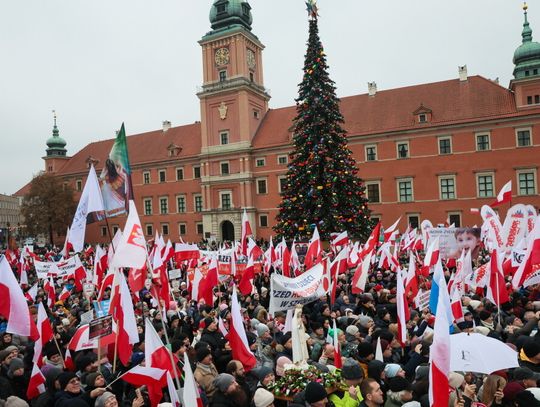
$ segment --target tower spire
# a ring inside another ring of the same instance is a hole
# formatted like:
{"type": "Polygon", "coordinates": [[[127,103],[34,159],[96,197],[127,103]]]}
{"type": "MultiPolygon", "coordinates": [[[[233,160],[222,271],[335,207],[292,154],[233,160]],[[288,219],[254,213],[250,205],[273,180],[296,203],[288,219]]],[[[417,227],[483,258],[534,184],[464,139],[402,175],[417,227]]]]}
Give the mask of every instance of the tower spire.
{"type": "Polygon", "coordinates": [[[532,42],[532,29],[531,29],[528,21],[527,14],[528,6],[526,2],[525,1],[523,5],[524,15],[524,19],[522,35],[522,43],[531,42],[532,42]]]}
{"type": "Polygon", "coordinates": [[[52,110],[53,116],[53,125],[52,136],[48,139],[46,143],[47,147],[46,154],[47,152],[47,157],[56,156],[66,156],[67,151],[65,147],[67,143],[64,139],[60,137],[59,132],[57,125],[57,115],[55,110],[52,110]]]}

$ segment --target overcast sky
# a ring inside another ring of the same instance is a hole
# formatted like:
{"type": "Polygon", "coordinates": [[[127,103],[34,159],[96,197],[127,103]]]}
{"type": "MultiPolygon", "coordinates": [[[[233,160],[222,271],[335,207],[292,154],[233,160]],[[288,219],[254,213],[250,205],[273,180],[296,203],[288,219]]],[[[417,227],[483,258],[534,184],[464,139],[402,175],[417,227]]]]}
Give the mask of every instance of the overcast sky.
{"type": "MultiPolygon", "coordinates": [[[[53,108],[57,111],[61,136],[66,138],[69,156],[90,142],[114,137],[114,132],[124,120],[128,135],[159,129],[163,120],[169,120],[175,125],[192,123],[200,118],[196,87],[202,83],[201,50],[197,42],[210,28],[208,14],[213,0],[27,0],[3,2],[0,23],[0,193],[14,193],[44,167],[45,141],[51,134],[53,108]]],[[[469,74],[500,79],[502,85],[507,87],[513,70],[512,58],[515,48],[520,44],[523,19],[522,1],[514,0],[320,0],[320,33],[339,97],[367,93],[367,81],[376,81],[379,90],[457,78],[459,65],[467,64],[469,74]]],[[[301,79],[308,26],[304,0],[251,0],[254,33],[265,44],[264,63],[265,84],[271,91],[270,107],[274,108],[292,105],[301,79]]],[[[529,18],[535,40],[540,34],[540,5],[532,3],[529,18]]]]}

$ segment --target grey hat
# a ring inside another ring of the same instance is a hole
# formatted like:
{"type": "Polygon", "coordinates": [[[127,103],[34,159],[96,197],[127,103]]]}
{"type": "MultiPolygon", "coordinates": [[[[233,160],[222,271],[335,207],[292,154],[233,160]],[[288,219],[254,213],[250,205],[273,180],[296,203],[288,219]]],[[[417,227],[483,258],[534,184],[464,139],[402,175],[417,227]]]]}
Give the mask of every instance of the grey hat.
{"type": "Polygon", "coordinates": [[[232,375],[225,373],[221,373],[215,378],[213,382],[216,388],[217,387],[221,392],[225,392],[228,388],[235,380],[235,379],[232,375]]]}
{"type": "Polygon", "coordinates": [[[104,407],[108,399],[116,396],[112,393],[107,391],[97,398],[95,403],[95,407],[104,407]]]}
{"type": "Polygon", "coordinates": [[[360,366],[358,362],[351,360],[352,361],[347,360],[345,364],[343,365],[342,370],[342,377],[347,380],[358,380],[363,379],[364,376],[363,371],[360,366]]]}
{"type": "Polygon", "coordinates": [[[261,323],[256,327],[257,333],[257,335],[260,337],[265,333],[270,331],[269,327],[265,324],[261,323]]]}
{"type": "Polygon", "coordinates": [[[415,371],[415,381],[419,381],[425,379],[427,379],[429,375],[429,365],[421,365],[417,367],[415,371]]]}
{"type": "Polygon", "coordinates": [[[362,327],[367,328],[368,323],[373,320],[370,316],[364,315],[360,315],[358,319],[358,322],[362,327]]]}

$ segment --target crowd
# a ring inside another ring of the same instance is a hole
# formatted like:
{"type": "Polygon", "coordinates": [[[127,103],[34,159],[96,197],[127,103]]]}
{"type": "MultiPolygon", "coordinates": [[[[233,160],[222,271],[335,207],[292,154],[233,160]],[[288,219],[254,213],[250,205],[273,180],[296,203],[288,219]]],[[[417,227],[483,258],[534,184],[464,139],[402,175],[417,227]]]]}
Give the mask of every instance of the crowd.
{"type": "MultiPolygon", "coordinates": [[[[214,304],[191,300],[187,282],[187,265],[178,265],[182,274],[173,285],[168,311],[162,311],[151,291],[144,287],[134,298],[134,309],[138,325],[139,336],[128,367],[114,361],[114,343],[103,349],[88,349],[72,354],[74,367],[66,366],[66,348],[81,323],[81,316],[93,307],[92,298],[75,289],[75,280],[59,281],[55,288],[58,297],[67,284],[73,290],[65,300],[48,305],[46,289],[40,286],[34,299],[27,301],[30,311],[37,319],[37,304],[43,303],[54,331],[54,339],[43,347],[41,371],[46,379],[44,391],[29,401],[27,391],[33,366],[34,343],[28,338],[6,332],[7,320],[5,315],[0,316],[0,401],[7,407],[29,406],[38,407],[72,407],[151,406],[148,386],[136,386],[123,381],[121,375],[130,368],[144,363],[145,335],[145,319],[149,320],[176,362],[180,400],[187,368],[184,364],[184,355],[188,356],[190,368],[196,381],[202,407],[268,407],[272,406],[319,407],[429,406],[429,363],[435,317],[427,307],[420,310],[412,303],[407,328],[408,341],[402,345],[398,339],[396,299],[396,272],[374,267],[369,275],[364,292],[354,295],[351,284],[352,272],[340,274],[334,301],[331,305],[329,295],[303,306],[302,317],[308,351],[308,365],[320,372],[339,372],[342,382],[330,389],[315,380],[305,384],[305,389],[288,397],[279,397],[276,385],[293,367],[293,340],[285,312],[269,313],[269,274],[262,272],[255,276],[252,294],[238,297],[249,347],[257,360],[256,366],[248,371],[241,361],[234,359],[230,343],[223,335],[223,329],[230,330],[234,277],[223,278],[214,289],[214,304]],[[382,354],[376,356],[378,343],[382,354]]],[[[540,405],[540,290],[536,285],[512,291],[508,302],[497,308],[478,290],[462,297],[464,320],[453,325],[454,332],[476,332],[502,341],[517,351],[520,367],[484,374],[472,372],[451,372],[449,376],[450,406],[532,407],[540,405]]],[[[81,253],[81,259],[88,268],[92,267],[92,255],[81,253]]],[[[166,388],[160,406],[172,405],[166,388]]],[[[29,287],[37,278],[31,266],[28,271],[29,287]]],[[[450,280],[451,267],[445,267],[445,277],[450,280]]],[[[110,287],[103,292],[104,301],[110,296],[110,287]]],[[[44,259],[45,252],[36,251],[37,258],[44,259]]]]}

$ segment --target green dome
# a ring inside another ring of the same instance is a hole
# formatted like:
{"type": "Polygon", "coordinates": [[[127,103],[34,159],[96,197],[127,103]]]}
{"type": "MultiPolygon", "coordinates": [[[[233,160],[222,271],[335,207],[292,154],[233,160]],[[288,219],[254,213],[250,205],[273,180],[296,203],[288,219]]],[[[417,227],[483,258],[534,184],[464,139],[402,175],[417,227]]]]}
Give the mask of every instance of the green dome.
{"type": "Polygon", "coordinates": [[[53,128],[53,133],[51,137],[47,139],[46,143],[47,147],[48,147],[46,151],[48,156],[65,156],[67,152],[65,147],[67,143],[63,138],[59,136],[59,132],[58,128],[56,124],[56,116],[53,128]]]}
{"type": "Polygon", "coordinates": [[[522,44],[515,50],[513,60],[515,65],[514,76],[517,79],[533,76],[537,76],[540,72],[540,43],[532,41],[532,30],[527,19],[527,12],[525,7],[523,28],[522,35],[522,44]]]}
{"type": "Polygon", "coordinates": [[[222,28],[241,25],[251,31],[252,18],[251,11],[251,7],[247,1],[243,0],[215,0],[211,8],[209,17],[212,29],[216,30],[222,28]]]}

